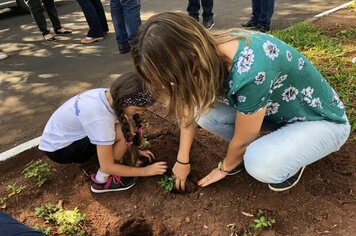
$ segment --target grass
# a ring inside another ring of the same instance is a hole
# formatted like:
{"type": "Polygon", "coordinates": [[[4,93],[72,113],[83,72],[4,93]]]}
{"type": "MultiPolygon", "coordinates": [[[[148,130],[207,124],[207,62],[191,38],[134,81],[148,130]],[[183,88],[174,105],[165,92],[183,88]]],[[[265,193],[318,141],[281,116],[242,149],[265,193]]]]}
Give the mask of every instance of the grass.
{"type": "MultiPolygon", "coordinates": [[[[335,37],[329,36],[326,32],[310,23],[303,22],[295,25],[285,30],[273,32],[273,35],[291,45],[308,57],[312,63],[316,66],[324,77],[337,92],[346,107],[346,111],[353,131],[356,131],[356,95],[356,64],[352,64],[352,60],[347,47],[349,44],[353,45],[353,39],[356,39],[356,30],[351,28],[339,32],[335,37]]],[[[355,8],[355,3],[350,7],[355,8]]]]}

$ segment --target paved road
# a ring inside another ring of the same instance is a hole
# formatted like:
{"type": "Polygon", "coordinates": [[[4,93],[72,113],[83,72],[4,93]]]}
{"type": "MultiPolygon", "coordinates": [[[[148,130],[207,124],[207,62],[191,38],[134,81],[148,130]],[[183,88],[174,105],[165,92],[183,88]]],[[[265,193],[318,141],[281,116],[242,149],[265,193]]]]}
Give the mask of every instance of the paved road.
{"type": "MultiPolygon", "coordinates": [[[[0,61],[0,153],[31,139],[40,136],[45,123],[53,111],[68,98],[81,91],[97,87],[107,87],[115,76],[133,69],[129,54],[123,55],[118,54],[109,9],[109,0],[103,1],[109,22],[110,32],[104,41],[94,44],[85,46],[80,44],[80,39],[85,36],[87,29],[86,21],[77,3],[73,1],[58,1],[58,9],[62,23],[65,27],[74,31],[73,35],[69,37],[60,37],[60,41],[56,43],[44,43],[30,15],[6,10],[0,10],[0,48],[9,54],[11,58],[0,61]]],[[[293,24],[310,18],[317,14],[340,5],[349,1],[341,0],[276,0],[272,29],[283,29],[293,24]]],[[[250,11],[250,0],[216,0],[214,8],[216,25],[214,29],[225,29],[236,27],[241,23],[249,19],[250,11]]],[[[169,10],[185,12],[186,1],[170,0],[142,0],[142,19],[144,20],[156,13],[169,10]]]]}

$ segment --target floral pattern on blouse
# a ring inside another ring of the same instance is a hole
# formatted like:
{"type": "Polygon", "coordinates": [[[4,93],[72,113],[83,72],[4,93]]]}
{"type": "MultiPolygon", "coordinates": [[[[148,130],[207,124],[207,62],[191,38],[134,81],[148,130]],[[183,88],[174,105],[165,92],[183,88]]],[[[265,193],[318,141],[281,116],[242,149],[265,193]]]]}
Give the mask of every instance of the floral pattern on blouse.
{"type": "Polygon", "coordinates": [[[292,60],[292,53],[288,50],[286,50],[286,57],[289,62],[292,60]]]}
{"type": "Polygon", "coordinates": [[[277,113],[278,111],[279,106],[280,108],[280,104],[276,102],[269,101],[266,107],[266,115],[264,116],[269,116],[277,113]]]}
{"type": "Polygon", "coordinates": [[[278,47],[276,45],[269,41],[268,41],[263,44],[263,48],[265,52],[266,55],[273,60],[274,60],[278,57],[279,51],[278,47]]]}
{"type": "Polygon", "coordinates": [[[259,85],[263,83],[265,81],[266,73],[264,72],[260,72],[256,75],[258,76],[255,76],[255,84],[259,85]]]}
{"type": "Polygon", "coordinates": [[[251,68],[253,64],[255,55],[253,50],[247,46],[246,46],[241,53],[241,55],[238,60],[236,65],[238,73],[240,74],[248,72],[251,68]]]}
{"type": "Polygon", "coordinates": [[[281,76],[274,82],[273,89],[275,89],[279,88],[283,86],[282,82],[286,80],[288,76],[287,74],[281,76]]]}
{"type": "Polygon", "coordinates": [[[302,70],[305,64],[305,62],[303,58],[299,58],[298,61],[298,70],[302,70]]]}
{"type": "Polygon", "coordinates": [[[282,100],[287,101],[285,102],[289,102],[292,101],[296,99],[296,95],[299,93],[298,89],[297,89],[294,87],[290,87],[286,89],[285,89],[282,95],[282,100]]]}

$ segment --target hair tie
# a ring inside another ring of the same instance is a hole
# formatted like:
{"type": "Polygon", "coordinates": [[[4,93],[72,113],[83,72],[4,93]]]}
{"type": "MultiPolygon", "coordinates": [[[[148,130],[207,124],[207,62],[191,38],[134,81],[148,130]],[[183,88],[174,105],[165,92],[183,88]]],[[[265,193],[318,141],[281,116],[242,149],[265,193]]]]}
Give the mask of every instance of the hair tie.
{"type": "Polygon", "coordinates": [[[141,126],[140,128],[137,128],[135,133],[138,134],[142,134],[143,130],[141,126]]]}
{"type": "Polygon", "coordinates": [[[133,141],[127,142],[129,141],[125,141],[125,143],[128,147],[129,148],[133,145],[133,141]]]}

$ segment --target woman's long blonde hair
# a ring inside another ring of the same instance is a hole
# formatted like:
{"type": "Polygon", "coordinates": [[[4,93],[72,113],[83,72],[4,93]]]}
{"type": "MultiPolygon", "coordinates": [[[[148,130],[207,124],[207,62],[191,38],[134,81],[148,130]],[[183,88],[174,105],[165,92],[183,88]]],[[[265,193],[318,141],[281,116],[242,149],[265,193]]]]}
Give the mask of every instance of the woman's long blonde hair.
{"type": "Polygon", "coordinates": [[[132,54],[136,70],[148,86],[149,89],[158,100],[166,104],[168,109],[167,116],[171,118],[177,118],[179,122],[184,118],[186,124],[189,124],[212,106],[217,96],[224,94],[223,81],[228,75],[228,69],[229,59],[224,56],[219,54],[218,45],[222,41],[229,41],[226,37],[222,35],[217,39],[205,29],[193,18],[182,13],[172,12],[165,12],[153,16],[141,27],[138,39],[132,49],[132,54]]]}

